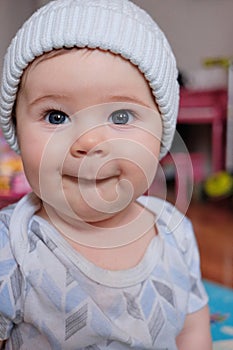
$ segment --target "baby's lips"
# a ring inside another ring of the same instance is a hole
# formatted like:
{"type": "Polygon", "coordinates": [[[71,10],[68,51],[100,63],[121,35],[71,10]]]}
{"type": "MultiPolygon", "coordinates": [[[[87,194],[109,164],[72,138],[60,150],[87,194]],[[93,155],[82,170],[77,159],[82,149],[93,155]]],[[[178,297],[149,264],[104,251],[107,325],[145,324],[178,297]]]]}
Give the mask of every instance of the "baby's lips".
{"type": "Polygon", "coordinates": [[[98,170],[91,169],[88,171],[84,171],[86,172],[81,171],[77,171],[77,173],[76,174],[72,173],[63,173],[62,176],[64,176],[76,179],[76,180],[84,183],[85,182],[100,182],[108,179],[115,178],[119,177],[121,173],[119,170],[114,171],[110,171],[106,172],[107,171],[102,172],[102,171],[98,169],[98,170]]]}

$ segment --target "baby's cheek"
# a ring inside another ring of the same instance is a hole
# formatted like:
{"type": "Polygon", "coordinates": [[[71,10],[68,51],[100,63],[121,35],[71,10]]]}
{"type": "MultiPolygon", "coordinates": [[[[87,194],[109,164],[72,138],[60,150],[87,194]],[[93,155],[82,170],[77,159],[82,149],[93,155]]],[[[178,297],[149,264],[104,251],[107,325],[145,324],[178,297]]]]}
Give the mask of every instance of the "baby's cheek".
{"type": "Polygon", "coordinates": [[[31,157],[24,156],[22,157],[24,169],[25,174],[30,185],[32,189],[36,192],[38,192],[38,190],[35,190],[39,188],[39,174],[40,158],[35,154],[34,153],[34,157],[29,156],[31,157]]]}

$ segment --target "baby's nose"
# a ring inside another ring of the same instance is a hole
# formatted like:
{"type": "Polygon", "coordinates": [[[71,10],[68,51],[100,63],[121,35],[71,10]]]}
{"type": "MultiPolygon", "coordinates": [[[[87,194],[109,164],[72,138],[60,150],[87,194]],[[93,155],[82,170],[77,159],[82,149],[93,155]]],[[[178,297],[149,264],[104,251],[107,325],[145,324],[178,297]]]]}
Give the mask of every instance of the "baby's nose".
{"type": "Polygon", "coordinates": [[[72,145],[70,151],[72,155],[72,156],[76,157],[81,158],[88,155],[89,156],[97,156],[102,157],[106,156],[109,152],[110,148],[110,142],[111,141],[107,140],[105,129],[104,127],[98,127],[100,128],[95,128],[84,133],[76,139],[74,143],[72,145]]]}

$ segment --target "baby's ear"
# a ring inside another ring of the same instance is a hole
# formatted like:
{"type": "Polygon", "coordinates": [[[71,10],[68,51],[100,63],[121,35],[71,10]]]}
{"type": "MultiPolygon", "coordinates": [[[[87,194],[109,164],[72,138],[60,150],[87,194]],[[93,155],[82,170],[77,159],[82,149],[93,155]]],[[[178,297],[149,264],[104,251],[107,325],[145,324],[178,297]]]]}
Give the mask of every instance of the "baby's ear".
{"type": "Polygon", "coordinates": [[[11,118],[14,129],[14,132],[17,139],[17,125],[16,110],[16,102],[15,102],[13,107],[12,112],[11,118]]]}
{"type": "Polygon", "coordinates": [[[13,107],[12,110],[12,122],[15,128],[16,131],[16,102],[15,102],[13,107]]]}

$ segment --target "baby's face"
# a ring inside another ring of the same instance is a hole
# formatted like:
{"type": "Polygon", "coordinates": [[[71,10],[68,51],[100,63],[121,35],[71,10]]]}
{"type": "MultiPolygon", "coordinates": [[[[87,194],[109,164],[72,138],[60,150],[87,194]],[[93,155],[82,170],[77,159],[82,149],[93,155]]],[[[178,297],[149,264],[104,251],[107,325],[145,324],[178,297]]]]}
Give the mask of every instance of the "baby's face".
{"type": "Polygon", "coordinates": [[[160,150],[160,142],[162,131],[161,119],[149,87],[142,74],[129,62],[118,56],[97,50],[81,49],[62,50],[45,55],[33,62],[25,71],[18,96],[16,109],[17,127],[17,134],[26,175],[32,188],[46,205],[61,215],[75,219],[76,217],[85,221],[95,223],[107,220],[127,209],[150,185],[155,174],[160,150]]]}

